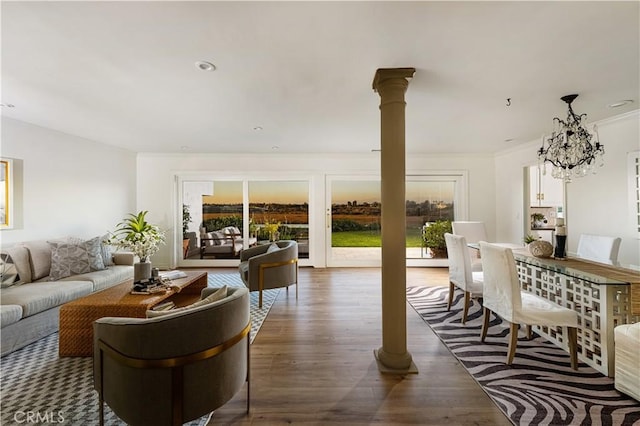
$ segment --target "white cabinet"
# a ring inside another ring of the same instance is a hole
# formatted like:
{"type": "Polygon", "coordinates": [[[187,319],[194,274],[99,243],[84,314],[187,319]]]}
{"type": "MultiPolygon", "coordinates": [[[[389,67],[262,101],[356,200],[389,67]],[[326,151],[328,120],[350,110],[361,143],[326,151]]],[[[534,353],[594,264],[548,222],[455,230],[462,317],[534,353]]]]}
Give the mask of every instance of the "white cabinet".
{"type": "Polygon", "coordinates": [[[530,166],[529,170],[530,196],[530,206],[536,207],[549,206],[563,206],[564,192],[563,190],[564,184],[562,180],[553,178],[549,170],[548,170],[546,174],[543,173],[543,168],[538,168],[538,166],[530,166]]]}

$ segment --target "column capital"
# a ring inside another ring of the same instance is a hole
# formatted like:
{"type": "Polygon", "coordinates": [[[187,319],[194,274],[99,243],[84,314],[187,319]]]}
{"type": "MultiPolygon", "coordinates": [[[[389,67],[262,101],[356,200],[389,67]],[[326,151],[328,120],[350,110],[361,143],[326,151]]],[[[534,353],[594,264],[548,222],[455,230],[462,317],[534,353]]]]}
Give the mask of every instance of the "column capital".
{"type": "Polygon", "coordinates": [[[375,73],[373,82],[372,86],[374,91],[378,92],[380,87],[386,82],[390,80],[396,80],[401,79],[406,80],[412,78],[415,72],[415,68],[379,68],[375,73]]]}

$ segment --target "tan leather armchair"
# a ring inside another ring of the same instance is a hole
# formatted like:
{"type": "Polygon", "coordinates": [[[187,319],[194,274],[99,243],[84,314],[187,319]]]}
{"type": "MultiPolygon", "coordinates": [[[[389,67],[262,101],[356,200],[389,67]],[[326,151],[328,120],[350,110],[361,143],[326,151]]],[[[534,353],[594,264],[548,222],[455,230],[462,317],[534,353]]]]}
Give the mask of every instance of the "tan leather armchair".
{"type": "Polygon", "coordinates": [[[291,285],[296,284],[296,300],[298,297],[298,246],[296,241],[290,240],[282,240],[267,244],[258,246],[240,251],[240,259],[239,272],[243,281],[250,291],[259,291],[259,308],[262,308],[263,290],[285,287],[287,288],[291,285]]]}
{"type": "MultiPolygon", "coordinates": [[[[183,311],[148,319],[128,318],[102,318],[94,323],[94,387],[98,392],[100,404],[100,425],[104,424],[103,407],[106,402],[120,419],[133,426],[179,425],[200,418],[225,404],[247,383],[247,413],[249,409],[249,333],[251,328],[249,291],[245,288],[229,288],[227,297],[221,300],[183,311]]],[[[203,289],[203,298],[216,289],[203,289]]]]}

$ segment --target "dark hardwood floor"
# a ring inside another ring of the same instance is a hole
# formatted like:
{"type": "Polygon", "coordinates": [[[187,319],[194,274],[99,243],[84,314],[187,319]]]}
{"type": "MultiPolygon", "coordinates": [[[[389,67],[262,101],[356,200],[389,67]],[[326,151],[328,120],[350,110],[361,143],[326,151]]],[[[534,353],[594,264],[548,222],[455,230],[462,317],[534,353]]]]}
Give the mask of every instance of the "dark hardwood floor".
{"type": "MultiPolygon", "coordinates": [[[[246,387],[227,404],[215,412],[209,424],[267,425],[286,424],[328,425],[333,424],[356,425],[380,424],[461,425],[511,425],[510,421],[506,418],[411,307],[407,304],[408,347],[419,372],[404,376],[380,373],[372,351],[382,345],[381,324],[381,270],[374,268],[336,268],[324,269],[300,268],[299,301],[295,297],[295,289],[282,290],[251,347],[251,410],[249,416],[245,413],[246,387]]],[[[447,268],[408,268],[407,285],[448,285],[447,268]]],[[[229,272],[229,269],[214,269],[210,272],[229,272]]]]}

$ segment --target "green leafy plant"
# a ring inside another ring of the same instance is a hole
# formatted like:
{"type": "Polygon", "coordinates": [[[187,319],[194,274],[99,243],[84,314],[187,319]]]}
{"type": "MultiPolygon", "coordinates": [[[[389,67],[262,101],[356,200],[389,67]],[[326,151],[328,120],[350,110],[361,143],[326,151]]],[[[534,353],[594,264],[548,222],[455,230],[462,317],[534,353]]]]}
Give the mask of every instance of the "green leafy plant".
{"type": "Polygon", "coordinates": [[[105,242],[106,243],[132,252],[139,258],[141,262],[146,262],[148,258],[159,250],[159,245],[165,243],[165,234],[158,227],[147,222],[145,216],[149,213],[146,211],[141,211],[137,214],[130,214],[117,225],[115,230],[105,242]]]}
{"type": "Polygon", "coordinates": [[[189,205],[183,204],[182,209],[182,221],[183,235],[183,239],[188,239],[186,233],[187,235],[189,223],[193,222],[192,221],[192,217],[190,213],[190,207],[189,205]]]}
{"type": "Polygon", "coordinates": [[[532,214],[531,215],[531,219],[534,221],[542,221],[546,218],[545,217],[543,214],[539,213],[534,213],[532,214]]]}
{"type": "Polygon", "coordinates": [[[530,234],[526,234],[523,240],[525,244],[528,244],[532,242],[537,240],[537,239],[534,235],[530,234]]]}
{"type": "Polygon", "coordinates": [[[426,247],[430,248],[434,253],[436,255],[446,255],[446,242],[444,236],[445,233],[452,233],[451,221],[445,220],[437,221],[429,224],[429,226],[425,226],[423,232],[423,239],[426,247]]]}
{"type": "Polygon", "coordinates": [[[236,227],[242,231],[242,217],[229,215],[230,216],[225,216],[208,219],[202,222],[202,227],[206,228],[207,232],[211,232],[216,231],[229,226],[232,226],[236,227]]]}
{"type": "Polygon", "coordinates": [[[257,236],[259,228],[258,227],[254,221],[252,217],[249,221],[249,232],[250,236],[255,237],[257,236]]]}

